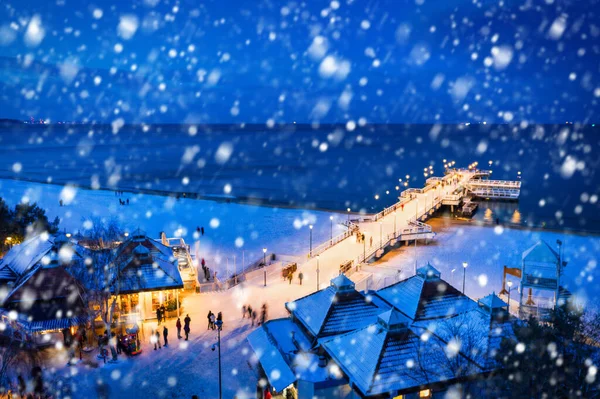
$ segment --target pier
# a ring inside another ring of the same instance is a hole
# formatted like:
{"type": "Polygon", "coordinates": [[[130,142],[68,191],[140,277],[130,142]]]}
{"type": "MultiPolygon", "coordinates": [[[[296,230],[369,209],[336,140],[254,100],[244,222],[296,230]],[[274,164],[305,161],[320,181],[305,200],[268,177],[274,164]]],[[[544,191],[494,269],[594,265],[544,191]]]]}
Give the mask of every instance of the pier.
{"type": "MultiPolygon", "coordinates": [[[[462,169],[446,169],[444,177],[432,177],[426,180],[425,188],[410,188],[401,192],[397,202],[376,214],[357,215],[346,223],[347,231],[313,248],[306,256],[307,261],[302,266],[303,273],[318,273],[322,265],[328,264],[327,269],[349,274],[356,271],[369,262],[382,256],[390,247],[394,247],[402,243],[415,246],[415,269],[419,263],[417,243],[420,241],[425,243],[435,237],[432,227],[425,222],[444,205],[451,207],[452,211],[466,200],[475,197],[490,199],[517,200],[520,194],[521,181],[488,180],[492,171],[469,168],[462,169]],[[332,268],[332,264],[338,264],[340,269],[332,268]]],[[[322,276],[324,282],[336,275],[322,276]]]]}

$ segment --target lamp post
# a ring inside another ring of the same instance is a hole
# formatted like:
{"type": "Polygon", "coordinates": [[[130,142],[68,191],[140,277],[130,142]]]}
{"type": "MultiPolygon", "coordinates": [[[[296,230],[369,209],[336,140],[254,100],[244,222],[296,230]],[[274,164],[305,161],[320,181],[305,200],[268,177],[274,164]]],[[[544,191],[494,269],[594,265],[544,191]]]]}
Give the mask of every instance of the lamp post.
{"type": "Polygon", "coordinates": [[[467,262],[464,262],[462,263],[463,267],[463,279],[462,292],[464,295],[465,291],[465,285],[466,275],[466,271],[468,264],[467,262]]]}
{"type": "Polygon", "coordinates": [[[366,235],[364,240],[363,238],[363,262],[367,261],[366,260],[366,235]]]}
{"type": "MultiPolygon", "coordinates": [[[[414,256],[415,260],[414,267],[415,276],[417,272],[417,236],[415,233],[415,237],[414,256]]],[[[415,224],[416,226],[418,211],[418,197],[416,197],[416,201],[415,220],[415,224]]],[[[418,232],[419,231],[415,232],[418,233],[418,232]]]]}
{"type": "Polygon", "coordinates": [[[513,284],[512,281],[508,281],[507,284],[509,288],[508,291],[508,309],[510,315],[510,300],[511,288],[513,284]]]}
{"type": "Polygon", "coordinates": [[[454,267],[451,271],[451,282],[454,283],[453,276],[454,273],[456,269],[454,267]]]}
{"type": "MultiPolygon", "coordinates": [[[[220,339],[220,332],[222,328],[223,323],[222,320],[218,320],[214,322],[217,327],[218,339],[217,347],[218,349],[218,362],[219,384],[219,399],[222,399],[222,381],[221,364],[221,360],[220,339]]],[[[214,347],[213,345],[213,349],[214,351],[214,347]]]]}
{"type": "Polygon", "coordinates": [[[264,285],[266,288],[266,256],[267,248],[263,248],[263,257],[264,271],[264,285]]]}
{"type": "Polygon", "coordinates": [[[333,216],[330,216],[330,245],[332,245],[333,231],[333,216]]]}
{"type": "Polygon", "coordinates": [[[317,291],[318,291],[320,287],[319,278],[320,273],[319,264],[319,255],[316,256],[317,262],[317,291]]]}
{"type": "Polygon", "coordinates": [[[309,257],[312,257],[312,233],[313,225],[309,225],[310,233],[309,237],[310,245],[309,257]]]}
{"type": "Polygon", "coordinates": [[[348,232],[350,228],[350,220],[349,220],[351,208],[347,208],[347,212],[348,212],[347,216],[347,220],[348,232]]]}

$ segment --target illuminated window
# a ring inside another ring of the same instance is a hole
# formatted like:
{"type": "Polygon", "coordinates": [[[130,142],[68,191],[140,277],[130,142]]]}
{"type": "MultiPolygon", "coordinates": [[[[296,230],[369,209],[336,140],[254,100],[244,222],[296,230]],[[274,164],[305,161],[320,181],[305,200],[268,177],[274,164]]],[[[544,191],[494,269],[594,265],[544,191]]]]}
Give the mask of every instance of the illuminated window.
{"type": "Polygon", "coordinates": [[[424,389],[426,390],[421,390],[419,393],[419,397],[422,398],[430,398],[431,396],[431,390],[429,389],[424,389]]]}
{"type": "Polygon", "coordinates": [[[399,395],[393,398],[394,399],[404,399],[404,395],[399,395]]]}

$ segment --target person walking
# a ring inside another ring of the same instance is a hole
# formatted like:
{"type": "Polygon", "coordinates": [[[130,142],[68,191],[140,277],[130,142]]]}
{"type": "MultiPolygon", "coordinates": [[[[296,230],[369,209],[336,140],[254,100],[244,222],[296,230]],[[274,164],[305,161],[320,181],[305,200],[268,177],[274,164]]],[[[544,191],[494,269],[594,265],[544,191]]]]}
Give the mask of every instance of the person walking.
{"type": "Polygon", "coordinates": [[[265,323],[267,319],[267,306],[265,302],[262,306],[261,313],[261,317],[259,326],[265,323]]]}
{"type": "Polygon", "coordinates": [[[181,329],[182,325],[179,316],[176,322],[177,334],[177,338],[180,339],[181,339],[181,329]]]}
{"type": "Polygon", "coordinates": [[[127,205],[129,205],[129,199],[127,199],[126,202],[127,205]]]}
{"type": "Polygon", "coordinates": [[[222,312],[218,312],[217,317],[217,321],[220,321],[220,325],[219,330],[222,330],[222,324],[223,326],[222,322],[223,322],[222,312]]]}
{"type": "Polygon", "coordinates": [[[154,350],[160,349],[161,349],[160,338],[160,334],[158,330],[157,328],[157,330],[152,332],[151,339],[151,340],[154,344],[154,350]]]}
{"type": "Polygon", "coordinates": [[[190,324],[191,320],[189,316],[189,314],[187,314],[184,320],[184,324],[185,340],[187,341],[189,337],[190,329],[190,324]]]}
{"type": "Polygon", "coordinates": [[[162,317],[161,309],[159,306],[156,310],[156,314],[158,326],[159,325],[161,324],[161,315],[162,317]]]}
{"type": "Polygon", "coordinates": [[[210,317],[210,321],[209,321],[211,329],[214,330],[215,330],[215,321],[216,319],[214,313],[211,312],[210,317]]]}
{"type": "Polygon", "coordinates": [[[162,322],[166,322],[166,309],[163,303],[160,307],[161,313],[161,318],[162,322]]]}
{"type": "Polygon", "coordinates": [[[204,227],[201,227],[201,234],[203,237],[204,233],[204,227]]]}
{"type": "Polygon", "coordinates": [[[247,311],[247,306],[245,305],[243,305],[242,310],[242,318],[245,319],[247,311]]]}
{"type": "Polygon", "coordinates": [[[252,310],[251,313],[251,319],[252,321],[251,326],[253,327],[255,325],[256,317],[257,319],[257,314],[256,310],[252,310]]]}
{"type": "Polygon", "coordinates": [[[212,313],[213,312],[209,310],[208,315],[207,313],[207,317],[208,323],[207,330],[212,328],[211,319],[212,313]]]}
{"type": "Polygon", "coordinates": [[[291,272],[289,272],[287,276],[288,282],[289,280],[289,285],[291,285],[293,278],[293,273],[291,272]]]}
{"type": "Polygon", "coordinates": [[[303,273],[301,272],[300,271],[298,276],[299,280],[299,284],[302,285],[303,277],[303,273]]]}
{"type": "Polygon", "coordinates": [[[164,345],[166,348],[168,345],[168,330],[165,324],[163,331],[164,345]]]}
{"type": "Polygon", "coordinates": [[[253,311],[251,305],[248,305],[247,308],[248,319],[251,319],[252,317],[252,313],[253,311]]]}

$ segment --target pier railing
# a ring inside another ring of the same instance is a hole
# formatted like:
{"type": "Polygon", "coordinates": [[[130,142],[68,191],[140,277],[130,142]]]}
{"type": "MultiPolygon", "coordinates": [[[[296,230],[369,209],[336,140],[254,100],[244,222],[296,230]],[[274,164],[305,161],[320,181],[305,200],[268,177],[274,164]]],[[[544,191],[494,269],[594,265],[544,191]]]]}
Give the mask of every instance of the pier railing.
{"type": "Polygon", "coordinates": [[[307,258],[311,258],[321,254],[328,249],[336,245],[354,234],[355,231],[359,229],[359,226],[354,223],[350,221],[342,223],[348,227],[348,229],[342,233],[330,239],[315,247],[308,253],[307,258]]]}

